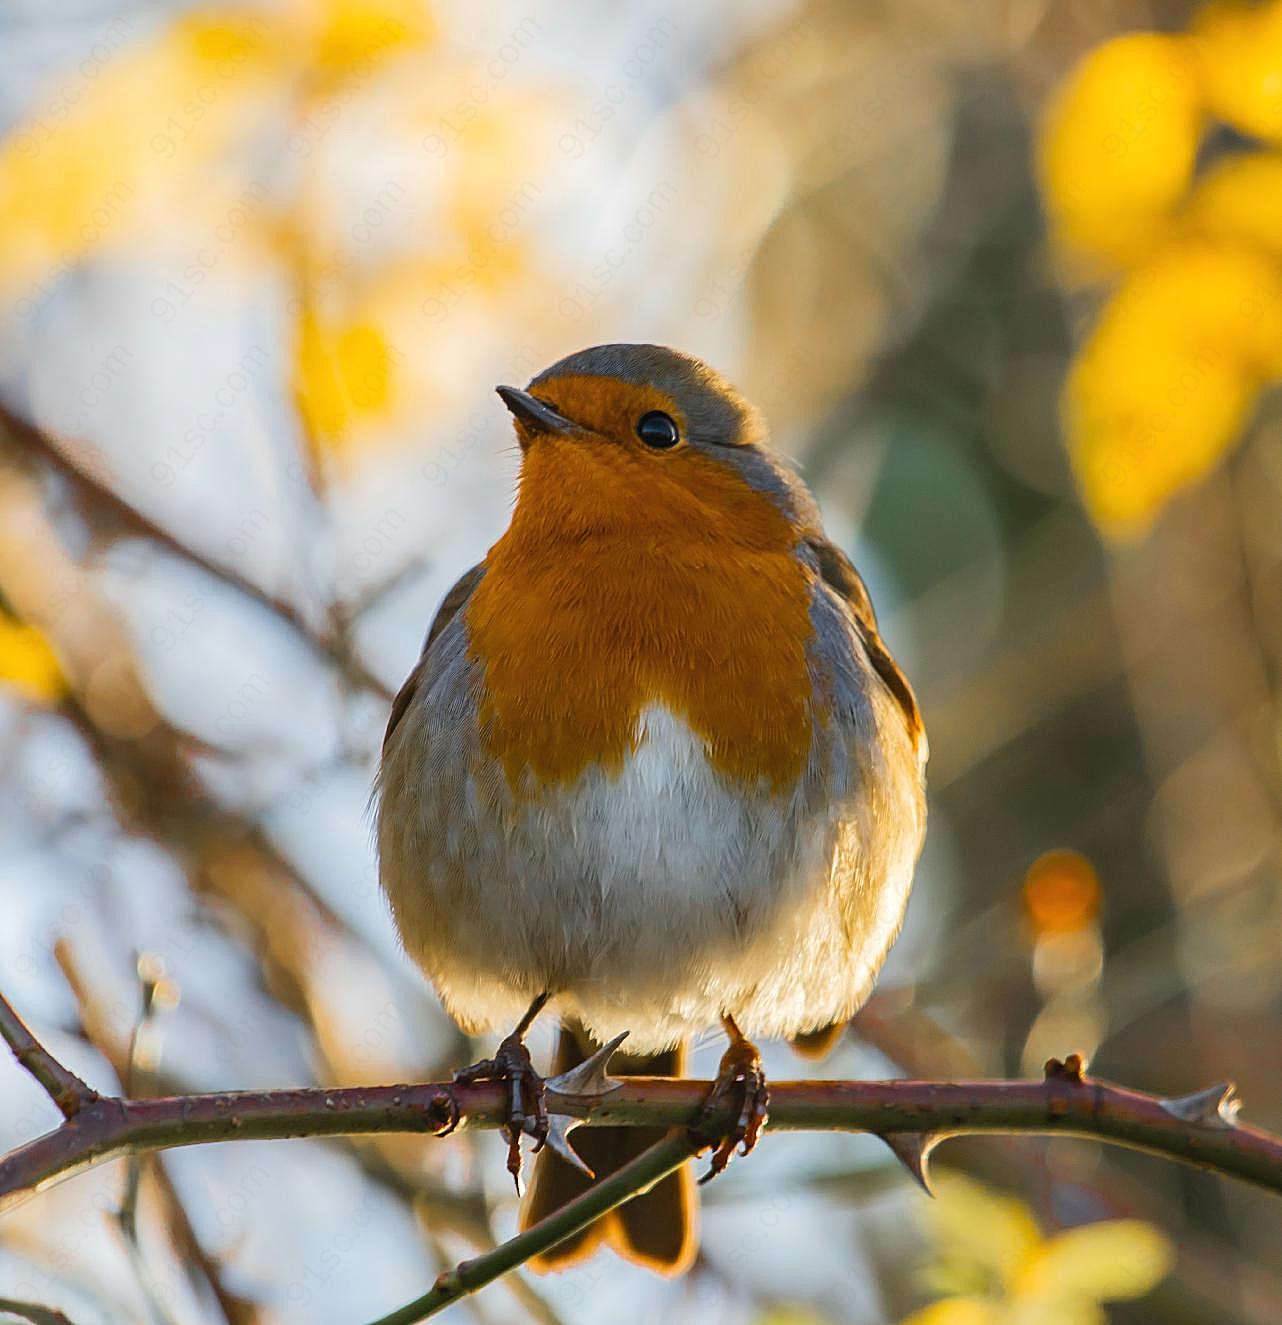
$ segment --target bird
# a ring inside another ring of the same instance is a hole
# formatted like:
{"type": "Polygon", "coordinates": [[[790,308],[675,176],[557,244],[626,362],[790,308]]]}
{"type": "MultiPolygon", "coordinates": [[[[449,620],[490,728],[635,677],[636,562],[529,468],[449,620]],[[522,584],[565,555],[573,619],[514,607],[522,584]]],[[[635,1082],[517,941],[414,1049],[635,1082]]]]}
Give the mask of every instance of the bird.
{"type": "MultiPolygon", "coordinates": [[[[705,1111],[735,1101],[738,1120],[714,1150],[709,1177],[752,1147],[768,1114],[768,1089],[753,1038],[784,1037],[805,1053],[824,1052],[866,998],[900,927],[925,831],[926,736],[914,692],[883,641],[865,584],[846,554],[826,536],[816,502],[793,466],[771,447],[762,415],[716,370],[665,345],[615,343],[575,351],[519,387],[498,386],[520,445],[520,474],[510,524],[482,561],[463,574],[440,602],[417,662],[391,706],[376,787],[379,876],[404,947],[465,1033],[483,1035],[514,1025],[494,1055],[454,1075],[509,1083],[508,1166],[520,1186],[520,1135],[549,1136],[542,1083],[523,1040],[543,1010],[559,1017],[555,1070],[570,1070],[626,1029],[629,1053],[614,1056],[612,1072],[678,1077],[691,1039],[721,1025],[730,1039],[705,1111]]],[[[669,1276],[689,1268],[697,1251],[695,1194],[689,1164],[532,1262],[542,1272],[575,1263],[605,1243],[626,1258],[669,1276]]],[[[654,1129],[605,1126],[575,1132],[576,1157],[541,1148],[520,1218],[526,1228],[657,1139],[654,1129]]]]}

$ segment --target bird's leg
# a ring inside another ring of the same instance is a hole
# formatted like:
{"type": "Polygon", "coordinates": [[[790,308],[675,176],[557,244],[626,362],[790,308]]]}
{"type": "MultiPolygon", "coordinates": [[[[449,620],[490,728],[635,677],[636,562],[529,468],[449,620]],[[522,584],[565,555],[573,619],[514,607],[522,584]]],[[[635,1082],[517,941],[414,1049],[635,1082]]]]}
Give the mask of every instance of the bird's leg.
{"type": "Polygon", "coordinates": [[[735,1122],[722,1138],[712,1157],[710,1170],[699,1182],[705,1183],[725,1169],[738,1146],[742,1155],[750,1153],[768,1116],[769,1091],[757,1048],[740,1031],[732,1016],[725,1014],[721,1019],[731,1042],[721,1060],[717,1077],[702,1107],[696,1128],[719,1110],[729,1098],[738,1100],[740,1108],[735,1122]]]}
{"type": "Polygon", "coordinates": [[[522,1132],[528,1130],[536,1141],[535,1152],[546,1144],[549,1127],[544,1081],[535,1070],[523,1037],[551,996],[550,991],[544,991],[535,998],[513,1031],[499,1045],[495,1056],[454,1072],[453,1078],[456,1082],[499,1081],[507,1083],[510,1093],[509,1111],[505,1129],[509,1142],[507,1166],[520,1195],[522,1162],[520,1143],[522,1132]]]}

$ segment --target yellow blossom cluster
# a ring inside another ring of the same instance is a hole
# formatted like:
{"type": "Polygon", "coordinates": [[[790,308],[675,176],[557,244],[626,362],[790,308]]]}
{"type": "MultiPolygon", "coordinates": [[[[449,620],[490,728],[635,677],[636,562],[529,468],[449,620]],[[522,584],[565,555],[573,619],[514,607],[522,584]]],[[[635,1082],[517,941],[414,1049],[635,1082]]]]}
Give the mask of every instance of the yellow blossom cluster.
{"type": "Polygon", "coordinates": [[[1049,223],[1068,278],[1109,281],[1111,294],[1076,355],[1063,392],[1062,413],[1071,457],[1088,509],[1103,531],[1122,538],[1144,533],[1170,497],[1206,476],[1241,436],[1264,390],[1282,376],[1282,1],[1234,2],[1205,5],[1186,32],[1134,33],[1112,39],[1085,56],[1056,92],[1039,127],[1038,167],[1049,223]],[[1249,144],[1217,155],[1203,151],[1217,124],[1230,127],[1249,144]]]}
{"type": "Polygon", "coordinates": [[[936,1184],[939,1200],[922,1207],[922,1218],[937,1253],[926,1276],[930,1288],[948,1295],[904,1321],[901,1325],[1106,1325],[1105,1302],[1142,1297],[1166,1276],[1172,1265],[1172,1249],[1163,1236],[1149,1224],[1135,1219],[1108,1220],[1044,1236],[1026,1205],[1014,1198],[1001,1195],[957,1174],[942,1174],[936,1184]]]}
{"type": "MultiPolygon", "coordinates": [[[[429,0],[287,0],[264,9],[238,0],[210,0],[150,29],[126,19],[113,26],[99,56],[52,72],[25,115],[0,136],[0,322],[24,316],[70,272],[93,263],[155,264],[149,312],[163,324],[174,323],[181,308],[245,298],[245,290],[284,279],[288,290],[287,382],[320,461],[347,462],[372,438],[403,431],[441,381],[431,362],[411,365],[396,345],[418,343],[451,312],[444,290],[472,314],[525,259],[523,235],[539,144],[548,141],[545,89],[476,68],[478,56],[443,35],[429,0]],[[352,186],[359,143],[382,156],[382,184],[352,186]],[[530,172],[523,193],[512,193],[522,169],[530,172]]],[[[86,438],[62,438],[72,450],[86,438]]]]}

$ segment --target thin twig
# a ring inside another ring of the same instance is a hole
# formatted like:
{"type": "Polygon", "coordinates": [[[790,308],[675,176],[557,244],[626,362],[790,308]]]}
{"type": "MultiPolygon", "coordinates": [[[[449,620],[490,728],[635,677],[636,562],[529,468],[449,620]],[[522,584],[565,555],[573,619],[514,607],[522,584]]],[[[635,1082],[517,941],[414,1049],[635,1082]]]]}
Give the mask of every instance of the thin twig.
{"type": "Polygon", "coordinates": [[[55,1059],[35,1038],[9,1002],[0,994],[0,1035],[9,1046],[17,1060],[39,1084],[67,1120],[72,1119],[81,1108],[98,1100],[98,1094],[73,1072],[55,1059]]]}
{"type": "MultiPolygon", "coordinates": [[[[91,993],[70,941],[64,938],[55,943],[55,957],[77,1000],[82,1034],[110,1064],[130,1097],[138,1094],[142,1082],[148,1095],[154,1094],[158,1086],[158,1066],[145,1051],[145,1038],[152,1026],[162,990],[168,999],[174,997],[157,958],[139,955],[135,965],[142,985],[141,1014],[125,1044],[111,1035],[107,1023],[91,993]]],[[[229,1325],[256,1325],[259,1316],[256,1304],[231,1292],[223,1282],[221,1265],[203,1248],[162,1157],[158,1157],[147,1172],[164,1211],[163,1223],[191,1280],[202,1275],[229,1325]]],[[[154,1316],[165,1316],[165,1308],[154,1293],[155,1276],[146,1270],[136,1225],[138,1198],[142,1173],[138,1154],[133,1154],[127,1167],[124,1194],[116,1220],[126,1241],[126,1249],[154,1316]]]]}
{"type": "MultiPolygon", "coordinates": [[[[158,1291],[159,1281],[148,1265],[138,1226],[138,1207],[145,1167],[149,1176],[163,1168],[163,1160],[133,1152],[127,1158],[121,1203],[115,1217],[135,1279],[153,1321],[160,1325],[177,1325],[162,1293],[158,1291]]],[[[134,959],[141,986],[140,1012],[131,1032],[121,1081],[127,1095],[151,1094],[152,1083],[145,1046],[157,1013],[157,997],[163,977],[163,969],[157,958],[137,954],[134,959]]]]}
{"type": "Polygon", "coordinates": [[[33,1303],[0,1297],[0,1315],[6,1314],[19,1317],[36,1325],[72,1325],[71,1320],[61,1311],[33,1303]]]}
{"type": "MultiPolygon", "coordinates": [[[[150,1087],[149,1075],[144,1069],[144,1043],[152,1024],[155,1013],[159,976],[151,967],[152,958],[135,957],[135,966],[141,982],[141,1002],[139,1016],[131,1031],[122,1082],[126,1096],[137,1097],[140,1085],[145,1080],[150,1087]]],[[[141,1256],[137,1227],[137,1207],[142,1175],[141,1157],[136,1153],[129,1157],[120,1209],[116,1212],[118,1222],[132,1253],[141,1256]]],[[[145,1282],[140,1261],[135,1268],[140,1271],[139,1278],[145,1282]]],[[[152,1094],[150,1088],[140,1093],[152,1094]]]]}
{"type": "MultiPolygon", "coordinates": [[[[434,1249],[440,1240],[440,1228],[445,1227],[472,1245],[480,1254],[492,1251],[497,1244],[488,1217],[486,1203],[482,1195],[456,1193],[439,1186],[419,1169],[407,1172],[392,1164],[380,1149],[336,1139],[329,1144],[343,1147],[361,1168],[365,1176],[414,1208],[421,1232],[434,1249]]],[[[562,1325],[560,1316],[528,1280],[516,1275],[505,1285],[524,1310],[529,1321],[545,1325],[562,1325]]],[[[436,1259],[444,1265],[448,1258],[442,1255],[436,1259]]]]}
{"type": "Polygon", "coordinates": [[[372,1325],[411,1325],[431,1317],[465,1295],[470,1294],[586,1227],[596,1219],[678,1168],[707,1144],[680,1126],[624,1166],[598,1182],[534,1226],[487,1253],[465,1261],[439,1276],[429,1293],[376,1321],[372,1325]]]}
{"type": "Polygon", "coordinates": [[[331,635],[313,626],[293,603],[272,594],[229,565],[204,555],[122,497],[71,449],[0,401],[0,427],[18,447],[64,477],[80,500],[134,535],[146,536],[168,551],[216,578],[273,614],[333,661],[352,681],[389,700],[394,692],[350,651],[341,652],[331,635]]]}

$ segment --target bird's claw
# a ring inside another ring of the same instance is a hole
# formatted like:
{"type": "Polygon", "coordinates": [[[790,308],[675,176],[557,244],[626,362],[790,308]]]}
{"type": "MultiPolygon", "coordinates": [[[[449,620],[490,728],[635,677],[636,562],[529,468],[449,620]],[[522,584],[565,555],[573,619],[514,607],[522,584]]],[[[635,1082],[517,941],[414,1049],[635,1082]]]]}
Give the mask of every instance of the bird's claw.
{"type": "MultiPolygon", "coordinates": [[[[460,1108],[457,1098],[452,1090],[446,1089],[437,1094],[433,1099],[431,1106],[433,1110],[440,1109],[444,1112],[445,1120],[435,1135],[439,1138],[449,1137],[458,1127],[462,1117],[460,1108]]],[[[457,1081],[457,1072],[453,1078],[457,1081]]]]}
{"type": "Polygon", "coordinates": [[[501,1042],[494,1057],[457,1071],[452,1075],[455,1082],[501,1081],[509,1087],[509,1107],[504,1129],[508,1139],[507,1169],[512,1176],[519,1196],[522,1192],[520,1139],[524,1132],[535,1139],[534,1154],[547,1144],[549,1128],[545,1083],[535,1070],[528,1050],[519,1035],[511,1035],[501,1042]]]}
{"type": "Polygon", "coordinates": [[[728,1099],[737,1096],[741,1106],[733,1125],[721,1138],[712,1156],[708,1172],[698,1181],[703,1185],[724,1171],[736,1151],[745,1156],[751,1152],[768,1117],[769,1090],[756,1047],[742,1036],[733,1039],[721,1061],[717,1078],[704,1102],[695,1126],[698,1131],[720,1110],[728,1099]]]}

